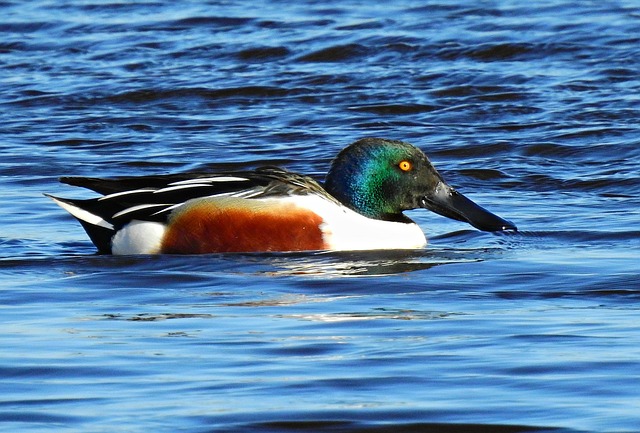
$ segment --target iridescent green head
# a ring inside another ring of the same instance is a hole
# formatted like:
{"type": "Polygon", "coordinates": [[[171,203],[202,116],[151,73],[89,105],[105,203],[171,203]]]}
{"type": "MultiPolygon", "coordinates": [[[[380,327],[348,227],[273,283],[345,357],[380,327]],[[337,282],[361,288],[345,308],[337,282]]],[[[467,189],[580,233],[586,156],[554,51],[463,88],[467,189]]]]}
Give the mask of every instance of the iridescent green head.
{"type": "Polygon", "coordinates": [[[341,151],[334,160],[326,178],[325,187],[328,192],[348,207],[370,218],[386,220],[394,220],[403,219],[401,211],[420,207],[420,200],[426,190],[433,188],[440,178],[423,152],[414,146],[405,142],[374,138],[365,138],[354,143],[341,151]]]}
{"type": "Polygon", "coordinates": [[[515,225],[483,209],[446,184],[442,178],[421,150],[406,142],[376,138],[367,138],[357,141],[341,151],[333,161],[325,181],[325,190],[346,206],[359,213],[370,218],[391,221],[409,222],[408,218],[403,215],[403,211],[418,208],[427,208],[444,216],[469,223],[480,230],[492,231],[503,230],[516,230],[515,225]]]}

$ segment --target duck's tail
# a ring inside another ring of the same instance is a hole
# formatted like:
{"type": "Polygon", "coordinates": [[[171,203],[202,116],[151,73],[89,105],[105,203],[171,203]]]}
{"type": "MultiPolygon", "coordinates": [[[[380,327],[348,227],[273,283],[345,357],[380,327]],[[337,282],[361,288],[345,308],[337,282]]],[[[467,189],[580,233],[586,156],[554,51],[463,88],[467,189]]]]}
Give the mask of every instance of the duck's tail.
{"type": "Polygon", "coordinates": [[[92,241],[96,246],[100,253],[111,254],[111,241],[115,231],[114,225],[99,215],[95,208],[96,199],[91,199],[85,200],[61,198],[46,193],[43,195],[47,196],[77,219],[81,224],[92,241]]]}

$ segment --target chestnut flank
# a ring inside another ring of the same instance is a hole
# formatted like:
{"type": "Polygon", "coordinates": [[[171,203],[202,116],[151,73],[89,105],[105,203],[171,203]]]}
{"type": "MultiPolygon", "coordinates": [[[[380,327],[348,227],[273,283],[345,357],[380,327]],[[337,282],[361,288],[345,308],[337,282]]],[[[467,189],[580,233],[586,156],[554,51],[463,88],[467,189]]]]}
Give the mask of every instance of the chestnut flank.
{"type": "Polygon", "coordinates": [[[238,199],[220,199],[216,200],[200,200],[179,210],[171,218],[161,246],[162,253],[173,254],[196,254],[220,252],[253,252],[321,250],[326,248],[322,232],[319,227],[323,220],[317,214],[289,203],[266,203],[258,200],[238,199]]]}

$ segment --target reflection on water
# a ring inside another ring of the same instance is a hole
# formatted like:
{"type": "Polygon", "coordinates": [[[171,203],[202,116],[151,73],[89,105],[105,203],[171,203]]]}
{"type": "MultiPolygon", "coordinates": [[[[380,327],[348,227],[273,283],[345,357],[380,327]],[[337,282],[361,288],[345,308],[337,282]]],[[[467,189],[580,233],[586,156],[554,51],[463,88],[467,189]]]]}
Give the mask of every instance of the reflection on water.
{"type": "Polygon", "coordinates": [[[439,256],[423,251],[417,252],[409,251],[390,252],[318,253],[311,257],[279,257],[271,262],[279,270],[273,271],[272,275],[291,275],[324,277],[331,276],[341,277],[352,276],[377,276],[391,274],[397,274],[428,269],[443,264],[470,261],[475,261],[471,258],[463,258],[455,259],[451,257],[439,256]]]}

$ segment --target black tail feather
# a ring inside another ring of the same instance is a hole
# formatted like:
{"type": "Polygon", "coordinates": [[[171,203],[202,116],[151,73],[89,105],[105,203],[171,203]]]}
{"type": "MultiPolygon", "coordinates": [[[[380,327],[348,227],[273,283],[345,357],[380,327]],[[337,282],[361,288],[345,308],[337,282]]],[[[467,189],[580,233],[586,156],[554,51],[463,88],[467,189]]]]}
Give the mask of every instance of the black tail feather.
{"type": "Polygon", "coordinates": [[[115,231],[108,229],[88,223],[80,219],[76,218],[80,223],[86,232],[90,239],[97,248],[100,254],[112,254],[112,248],[111,241],[115,231]]]}
{"type": "Polygon", "coordinates": [[[100,215],[96,212],[92,212],[92,208],[96,208],[95,204],[98,200],[94,199],[83,200],[77,199],[69,199],[53,196],[49,194],[44,194],[66,210],[79,221],[82,226],[91,240],[95,245],[100,253],[107,254],[111,254],[112,251],[111,244],[112,237],[115,233],[115,229],[105,227],[83,220],[81,213],[75,214],[75,208],[82,210],[88,214],[100,215]]]}

